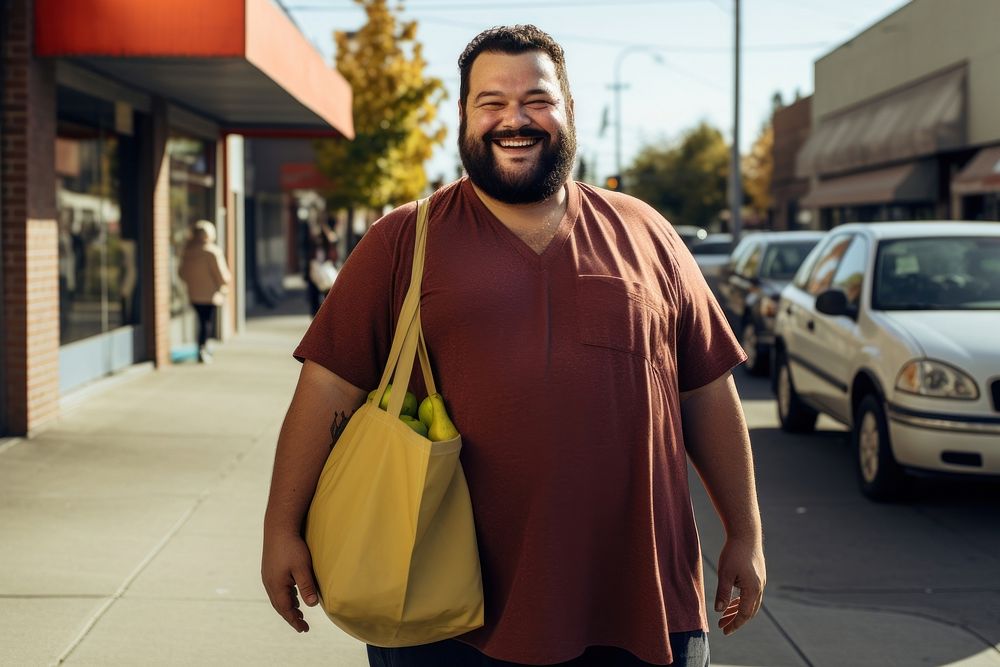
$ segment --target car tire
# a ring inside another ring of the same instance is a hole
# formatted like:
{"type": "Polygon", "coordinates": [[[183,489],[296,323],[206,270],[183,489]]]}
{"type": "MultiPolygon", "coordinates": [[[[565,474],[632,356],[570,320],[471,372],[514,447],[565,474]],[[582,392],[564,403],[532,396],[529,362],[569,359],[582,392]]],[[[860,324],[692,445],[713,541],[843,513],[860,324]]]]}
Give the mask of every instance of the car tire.
{"type": "Polygon", "coordinates": [[[893,455],[885,411],[881,401],[875,395],[869,394],[862,399],[857,408],[852,427],[852,439],[859,482],[862,493],[871,500],[884,502],[898,499],[904,488],[905,474],[893,455]]]}
{"type": "Polygon", "coordinates": [[[782,430],[794,433],[805,433],[813,431],[818,417],[818,412],[803,403],[796,393],[787,359],[784,354],[779,354],[777,362],[775,389],[777,406],[779,419],[782,430]]]}
{"type": "Polygon", "coordinates": [[[748,320],[743,323],[740,336],[740,343],[747,357],[744,367],[747,373],[753,376],[757,376],[766,375],[768,368],[768,351],[762,348],[758,341],[758,336],[756,326],[752,320],[748,320]]]}

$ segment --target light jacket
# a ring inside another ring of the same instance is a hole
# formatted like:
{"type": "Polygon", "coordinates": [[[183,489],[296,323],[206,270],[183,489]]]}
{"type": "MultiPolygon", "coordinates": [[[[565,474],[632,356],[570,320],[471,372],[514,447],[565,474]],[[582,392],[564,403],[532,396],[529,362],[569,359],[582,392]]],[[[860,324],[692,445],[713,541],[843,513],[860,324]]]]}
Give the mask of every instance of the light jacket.
{"type": "Polygon", "coordinates": [[[221,305],[228,286],[232,279],[220,248],[213,243],[190,242],[185,248],[179,271],[180,277],[187,285],[190,302],[194,304],[208,304],[221,305]]]}

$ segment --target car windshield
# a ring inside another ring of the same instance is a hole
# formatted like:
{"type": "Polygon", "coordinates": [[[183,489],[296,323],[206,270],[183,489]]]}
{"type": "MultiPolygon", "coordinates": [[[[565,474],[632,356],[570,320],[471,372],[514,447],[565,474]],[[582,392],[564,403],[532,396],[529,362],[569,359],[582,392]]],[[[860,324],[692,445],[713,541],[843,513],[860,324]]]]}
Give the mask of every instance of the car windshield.
{"type": "Polygon", "coordinates": [[[873,308],[877,310],[979,310],[1000,309],[1000,237],[964,237],[885,240],[879,244],[872,298],[873,308]]]}
{"type": "Polygon", "coordinates": [[[790,280],[793,276],[805,258],[815,245],[817,241],[801,241],[771,244],[766,250],[760,272],[760,277],[777,280],[790,280]]]}

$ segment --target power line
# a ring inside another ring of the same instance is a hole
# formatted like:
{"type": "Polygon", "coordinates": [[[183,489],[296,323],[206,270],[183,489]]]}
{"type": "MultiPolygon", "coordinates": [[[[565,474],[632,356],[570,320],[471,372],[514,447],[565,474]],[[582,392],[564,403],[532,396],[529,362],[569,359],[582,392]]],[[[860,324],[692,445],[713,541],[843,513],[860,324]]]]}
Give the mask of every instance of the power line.
{"type": "MultiPolygon", "coordinates": [[[[639,44],[623,40],[619,40],[590,35],[584,35],[560,33],[559,37],[560,41],[582,41],[595,46],[603,46],[617,48],[634,47],[640,47],[663,53],[731,53],[731,46],[703,46],[687,45],[667,46],[660,44],[639,44]]],[[[744,52],[751,51],[760,53],[775,52],[815,50],[828,48],[833,45],[829,42],[812,42],[808,43],[786,43],[747,45],[742,48],[744,52]]],[[[456,27],[466,29],[481,30],[484,24],[434,17],[422,17],[417,22],[456,27]]]]}

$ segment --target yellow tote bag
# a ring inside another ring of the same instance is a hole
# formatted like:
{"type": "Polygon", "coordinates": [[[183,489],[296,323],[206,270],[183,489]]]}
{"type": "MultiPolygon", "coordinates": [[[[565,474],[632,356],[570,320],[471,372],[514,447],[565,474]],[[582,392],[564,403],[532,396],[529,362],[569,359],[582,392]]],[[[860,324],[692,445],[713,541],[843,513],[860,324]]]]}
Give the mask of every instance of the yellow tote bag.
{"type": "Polygon", "coordinates": [[[454,637],[484,625],[481,573],[470,496],[460,461],[461,437],[433,443],[399,420],[405,390],[391,392],[387,411],[378,407],[390,381],[397,389],[408,387],[415,357],[419,357],[428,393],[437,393],[420,326],[419,303],[427,223],[427,199],[418,202],[416,239],[411,283],[403,304],[384,373],[377,391],[351,418],[323,468],[307,518],[305,535],[311,554],[322,606],[334,624],[361,641],[381,647],[412,646],[454,637]]]}

